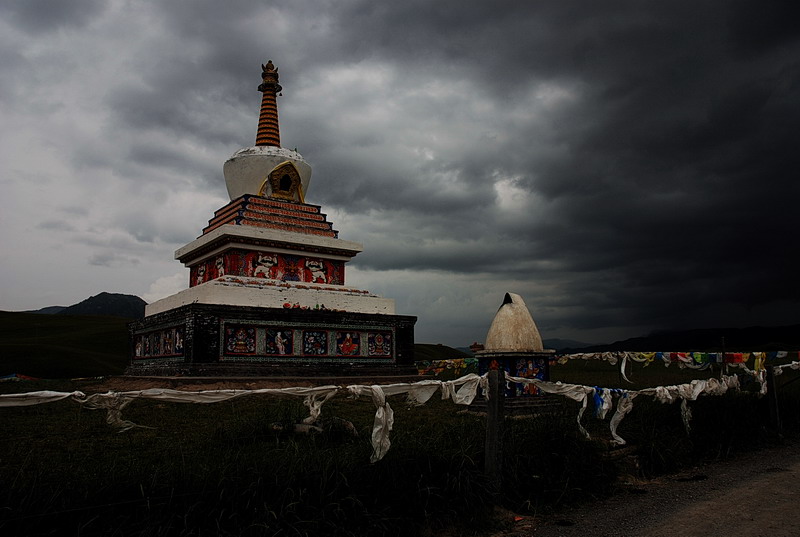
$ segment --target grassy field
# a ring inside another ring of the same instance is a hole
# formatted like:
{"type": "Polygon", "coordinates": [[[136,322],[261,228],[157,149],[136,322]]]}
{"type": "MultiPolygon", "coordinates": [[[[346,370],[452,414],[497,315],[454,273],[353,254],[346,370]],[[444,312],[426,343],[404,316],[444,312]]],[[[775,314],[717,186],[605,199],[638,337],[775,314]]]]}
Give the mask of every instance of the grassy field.
{"type": "MultiPolygon", "coordinates": [[[[147,427],[117,434],[104,423],[104,412],[87,410],[70,400],[28,408],[0,408],[4,426],[0,439],[0,535],[44,535],[48,533],[122,535],[435,535],[478,535],[492,527],[492,499],[483,473],[484,418],[436,397],[423,407],[407,409],[398,397],[391,401],[396,413],[391,449],[384,460],[369,465],[369,433],[375,410],[370,400],[334,399],[324,406],[323,416],[351,420],[360,434],[356,439],[334,430],[309,437],[277,433],[271,427],[272,422],[291,423],[308,414],[299,400],[255,397],[224,403],[200,405],[134,401],[122,416],[147,427]]],[[[564,412],[532,419],[506,420],[502,503],[508,508],[525,514],[541,514],[614,492],[621,466],[608,458],[607,423],[587,415],[585,422],[595,439],[587,441],[578,434],[575,424],[576,403],[564,402],[564,412]]],[[[694,416],[690,436],[683,431],[678,405],[664,405],[640,397],[619,432],[635,447],[641,477],[674,471],[702,460],[719,458],[775,440],[764,426],[765,400],[747,392],[706,398],[691,403],[694,416]]],[[[616,369],[601,362],[578,362],[554,368],[554,377],[598,380],[618,376],[616,369]]],[[[652,366],[632,373],[641,385],[683,382],[694,372],[652,366]]],[[[789,434],[797,423],[799,394],[791,372],[783,376],[782,406],[789,434]]],[[[66,381],[5,382],[0,391],[91,389],[86,382],[66,381]]]]}
{"type": "MultiPolygon", "coordinates": [[[[391,449],[382,461],[371,465],[369,436],[375,409],[370,399],[334,398],[324,406],[323,417],[349,419],[360,433],[356,439],[334,429],[308,437],[274,432],[273,423],[288,425],[308,415],[300,400],[258,396],[205,406],[137,400],[124,410],[123,417],[144,426],[119,435],[105,424],[105,412],[88,410],[69,400],[33,407],[0,409],[0,535],[350,535],[481,535],[494,526],[492,498],[483,471],[485,418],[435,396],[426,406],[408,409],[399,397],[390,400],[396,414],[391,449]]],[[[625,465],[609,457],[608,422],[592,417],[591,406],[583,422],[593,435],[591,442],[579,435],[575,422],[577,403],[564,400],[560,410],[532,419],[509,419],[505,421],[502,505],[522,514],[549,513],[579,502],[611,494],[620,487],[620,473],[646,477],[673,472],[702,460],[724,458],[777,440],[766,426],[766,399],[755,396],[756,385],[745,383],[743,392],[692,401],[692,431],[686,435],[677,404],[665,405],[640,397],[618,431],[633,446],[636,465],[625,465]]],[[[48,378],[94,376],[121,373],[127,362],[127,334],[124,319],[0,313],[0,374],[19,373],[48,378]]],[[[601,361],[575,361],[552,367],[552,380],[607,387],[639,388],[682,383],[720,373],[634,364],[627,370],[633,385],[624,382],[617,367],[601,361]]],[[[786,434],[796,435],[800,412],[800,372],[790,371],[778,378],[786,434]]],[[[43,380],[0,383],[0,393],[44,390],[97,392],[89,380],[43,380]]],[[[446,358],[437,344],[422,347],[428,360],[446,358]]]]}
{"type": "Polygon", "coordinates": [[[128,363],[128,339],[127,324],[131,319],[103,316],[46,315],[15,312],[0,312],[0,376],[17,373],[42,378],[71,378],[121,374],[128,363]]]}
{"type": "Polygon", "coordinates": [[[675,365],[666,368],[661,362],[654,362],[649,365],[629,361],[626,366],[626,375],[631,382],[626,382],[622,376],[619,364],[613,365],[601,360],[573,360],[564,365],[556,364],[551,365],[551,380],[568,383],[615,388],[638,389],[661,385],[669,385],[685,383],[695,379],[705,379],[711,376],[719,376],[719,370],[715,368],[704,371],[693,370],[687,368],[681,369],[675,365]]]}
{"type": "Polygon", "coordinates": [[[352,419],[360,434],[358,439],[334,432],[307,437],[273,433],[271,422],[292,423],[307,414],[299,401],[251,398],[213,405],[179,405],[137,400],[125,413],[126,419],[158,427],[116,434],[104,424],[104,413],[84,410],[69,401],[29,408],[3,409],[4,433],[0,445],[0,533],[8,535],[46,533],[59,526],[69,533],[160,535],[188,534],[241,535],[282,534],[291,535],[405,535],[417,533],[422,526],[435,527],[466,517],[464,523],[486,520],[487,499],[480,470],[481,434],[480,417],[457,414],[453,405],[437,402],[423,409],[408,410],[396,403],[398,429],[390,455],[379,464],[370,465],[369,433],[375,409],[370,401],[335,400],[325,407],[325,414],[352,419]],[[422,424],[433,420],[442,425],[419,437],[412,433],[422,424]],[[478,501],[468,512],[458,503],[466,499],[478,501]]]}

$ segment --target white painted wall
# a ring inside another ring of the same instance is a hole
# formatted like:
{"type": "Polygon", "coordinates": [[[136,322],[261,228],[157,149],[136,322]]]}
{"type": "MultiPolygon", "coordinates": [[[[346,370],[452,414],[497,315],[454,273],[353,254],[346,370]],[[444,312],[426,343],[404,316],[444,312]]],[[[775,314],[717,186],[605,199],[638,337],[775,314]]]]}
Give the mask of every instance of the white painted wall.
{"type": "Polygon", "coordinates": [[[312,309],[317,305],[324,305],[328,309],[332,309],[358,313],[395,315],[395,301],[374,295],[361,293],[351,288],[336,291],[325,289],[326,285],[306,283],[282,282],[278,285],[267,285],[257,280],[232,277],[222,277],[182,291],[146,306],[145,315],[149,316],[193,303],[257,307],[283,308],[285,303],[297,304],[312,309]]]}
{"type": "MultiPolygon", "coordinates": [[[[203,249],[211,243],[219,240],[226,247],[241,247],[274,251],[274,248],[264,247],[258,249],[248,245],[255,241],[266,241],[283,246],[285,252],[289,253],[306,252],[303,247],[336,251],[344,251],[349,257],[331,256],[332,259],[348,259],[363,251],[363,246],[359,243],[321,236],[250,226],[227,224],[215,229],[175,251],[175,259],[182,260],[186,266],[199,260],[195,252],[203,249]]],[[[304,254],[318,257],[325,257],[324,253],[304,254]]],[[[203,255],[203,259],[216,255],[210,252],[203,255]]]]}

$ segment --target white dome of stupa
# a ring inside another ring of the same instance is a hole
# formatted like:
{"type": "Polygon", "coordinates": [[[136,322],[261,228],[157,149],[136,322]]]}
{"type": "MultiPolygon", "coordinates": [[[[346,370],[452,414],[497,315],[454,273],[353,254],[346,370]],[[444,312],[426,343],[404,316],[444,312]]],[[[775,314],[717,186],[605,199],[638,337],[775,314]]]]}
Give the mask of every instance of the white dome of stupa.
{"type": "Polygon", "coordinates": [[[244,148],[238,151],[224,163],[223,170],[227,188],[231,201],[245,194],[265,196],[270,196],[272,192],[268,180],[271,173],[283,164],[290,163],[296,169],[301,181],[303,198],[307,193],[312,173],[312,168],[298,152],[277,146],[264,145],[244,148]]]}

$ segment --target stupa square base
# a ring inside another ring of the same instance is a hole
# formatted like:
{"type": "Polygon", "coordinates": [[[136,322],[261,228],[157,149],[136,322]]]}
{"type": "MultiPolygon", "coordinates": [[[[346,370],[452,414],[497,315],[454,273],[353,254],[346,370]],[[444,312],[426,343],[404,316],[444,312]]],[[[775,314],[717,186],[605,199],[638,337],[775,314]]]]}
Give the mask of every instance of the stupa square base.
{"type": "Polygon", "coordinates": [[[129,375],[253,376],[342,375],[407,375],[416,373],[414,362],[414,325],[417,317],[292,308],[247,307],[198,303],[186,305],[146,317],[130,324],[132,362],[125,373],[129,375]]]}
{"type": "MultiPolygon", "coordinates": [[[[498,369],[505,372],[514,377],[527,378],[533,378],[545,381],[550,381],[550,360],[554,353],[550,351],[534,352],[492,352],[480,351],[475,355],[478,359],[478,374],[482,375],[493,369],[498,369]]],[[[506,387],[505,396],[510,398],[522,396],[543,395],[538,388],[531,384],[507,383],[506,387]]]]}

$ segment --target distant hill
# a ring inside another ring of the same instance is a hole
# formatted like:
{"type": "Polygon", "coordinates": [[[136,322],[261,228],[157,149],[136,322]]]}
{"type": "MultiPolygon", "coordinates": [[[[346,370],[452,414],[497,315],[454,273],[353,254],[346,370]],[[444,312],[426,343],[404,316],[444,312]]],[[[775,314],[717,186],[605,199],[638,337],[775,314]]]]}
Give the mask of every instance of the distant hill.
{"type": "MultiPolygon", "coordinates": [[[[553,349],[560,352],[564,349],[574,350],[592,346],[592,344],[573,340],[554,338],[543,340],[543,345],[545,349],[553,349]]],[[[474,354],[469,347],[456,347],[455,349],[469,356],[474,356],[474,354]]]]}
{"type": "Polygon", "coordinates": [[[66,306],[49,306],[36,310],[29,310],[21,313],[47,314],[57,314],[66,309],[66,306]]]}
{"type": "Polygon", "coordinates": [[[606,345],[595,345],[578,349],[565,349],[566,351],[585,352],[630,351],[697,351],[722,352],[723,340],[726,351],[743,351],[800,350],[800,324],[777,327],[720,328],[680,331],[665,331],[655,332],[645,337],[638,337],[616,342],[606,345]]]}
{"type": "Polygon", "coordinates": [[[415,361],[427,361],[451,359],[471,357],[472,355],[453,348],[451,347],[439,344],[423,344],[417,343],[414,347],[415,361]]]}
{"type": "Polygon", "coordinates": [[[60,315],[107,315],[135,319],[143,318],[146,304],[145,301],[137,296],[122,294],[102,292],[83,301],[65,308],[56,313],[60,315]]]}
{"type": "Polygon", "coordinates": [[[592,346],[592,344],[574,340],[554,338],[549,339],[544,339],[543,344],[545,349],[553,349],[557,351],[560,351],[564,349],[580,349],[592,346]]]}

